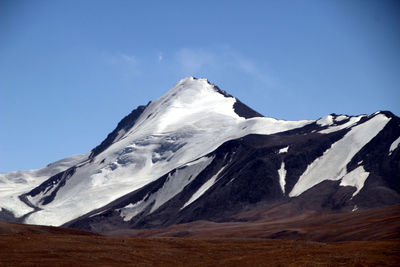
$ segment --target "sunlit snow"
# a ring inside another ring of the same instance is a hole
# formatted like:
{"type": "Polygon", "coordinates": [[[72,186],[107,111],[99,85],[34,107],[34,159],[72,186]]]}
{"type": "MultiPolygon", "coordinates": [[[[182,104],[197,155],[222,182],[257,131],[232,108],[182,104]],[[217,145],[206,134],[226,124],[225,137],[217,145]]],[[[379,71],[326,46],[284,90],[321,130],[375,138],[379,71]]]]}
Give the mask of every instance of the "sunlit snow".
{"type": "Polygon", "coordinates": [[[356,117],[351,117],[348,122],[344,123],[340,125],[334,126],[332,126],[326,129],[319,131],[319,133],[323,133],[325,134],[341,130],[347,128],[348,128],[355,125],[356,123],[360,121],[360,119],[364,117],[365,116],[358,116],[356,117]]]}
{"type": "Polygon", "coordinates": [[[183,188],[196,178],[200,172],[204,170],[211,162],[213,159],[213,157],[204,157],[193,162],[189,163],[182,167],[178,169],[172,174],[169,175],[166,182],[164,184],[158,191],[146,197],[142,200],[136,203],[132,203],[119,210],[121,215],[125,221],[131,220],[134,216],[141,212],[145,209],[150,205],[152,205],[150,212],[151,213],[158,209],[161,206],[176,195],[183,190],[183,188]]]}
{"type": "Polygon", "coordinates": [[[281,148],[278,153],[279,154],[287,153],[289,148],[289,146],[286,147],[282,148],[281,148]]]}
{"type": "Polygon", "coordinates": [[[335,116],[335,121],[338,122],[348,119],[348,116],[344,115],[340,115],[336,117],[335,116]]]}
{"type": "Polygon", "coordinates": [[[18,196],[28,192],[52,176],[67,169],[72,166],[83,161],[87,158],[88,154],[84,154],[82,155],[76,155],[53,163],[41,169],[11,172],[10,173],[0,174],[0,207],[5,209],[13,213],[15,217],[20,217],[27,213],[33,211],[34,209],[28,206],[18,198],[18,196]]]}
{"type": "Polygon", "coordinates": [[[338,180],[347,174],[346,165],[349,163],[356,153],[370,141],[383,129],[390,119],[383,114],[379,114],[362,124],[355,126],[341,139],[335,143],[319,158],[318,158],[307,167],[306,171],[302,174],[290,193],[289,194],[290,197],[298,196],[307,190],[325,180],[338,180]]]}
{"type": "Polygon", "coordinates": [[[285,163],[283,162],[282,161],[280,169],[278,169],[279,178],[279,182],[283,193],[285,193],[286,174],[285,163]]]}
{"type": "Polygon", "coordinates": [[[181,209],[182,209],[194,202],[199,198],[208,190],[213,186],[217,179],[219,175],[224,169],[226,167],[223,167],[212,177],[199,188],[192,196],[183,206],[181,209]]]}
{"type": "Polygon", "coordinates": [[[389,149],[389,157],[395,149],[397,149],[400,143],[400,137],[398,137],[391,145],[389,149]]]}
{"type": "Polygon", "coordinates": [[[351,186],[356,187],[356,191],[353,193],[352,197],[353,197],[358,194],[364,185],[365,182],[369,175],[369,173],[364,170],[363,166],[360,166],[348,173],[342,178],[340,185],[343,186],[351,186]]]}
{"type": "MultiPolygon", "coordinates": [[[[119,141],[115,142],[107,149],[95,157],[93,161],[80,167],[76,171],[60,189],[52,202],[46,205],[40,205],[40,201],[35,198],[33,204],[39,205],[42,210],[35,212],[28,217],[26,222],[36,224],[60,225],[95,209],[99,208],[124,195],[142,187],[175,169],[204,156],[213,151],[224,142],[242,137],[249,134],[272,134],[304,126],[314,121],[284,121],[271,118],[256,118],[246,119],[237,115],[233,108],[236,98],[223,96],[205,79],[195,79],[191,77],[180,81],[165,95],[159,99],[150,103],[138,119],[133,127],[125,133],[119,133],[119,141]]],[[[160,199],[154,203],[163,203],[160,199]]]]}
{"type": "Polygon", "coordinates": [[[333,116],[331,115],[327,115],[329,116],[326,116],[320,119],[316,122],[317,124],[323,127],[326,126],[333,124],[333,116]]]}

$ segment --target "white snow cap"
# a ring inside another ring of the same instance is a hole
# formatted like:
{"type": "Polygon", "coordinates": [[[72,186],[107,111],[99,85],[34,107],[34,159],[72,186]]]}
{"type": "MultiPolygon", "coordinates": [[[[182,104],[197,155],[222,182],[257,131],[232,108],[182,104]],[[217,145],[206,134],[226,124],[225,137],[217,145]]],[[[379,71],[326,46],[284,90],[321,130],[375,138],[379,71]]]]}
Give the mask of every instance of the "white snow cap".
{"type": "MultiPolygon", "coordinates": [[[[92,161],[78,167],[75,172],[58,191],[53,201],[43,206],[41,200],[53,191],[49,190],[30,199],[33,205],[37,205],[41,210],[33,213],[28,216],[26,223],[52,225],[58,226],[96,209],[103,207],[112,201],[148,184],[177,168],[184,166],[205,156],[227,141],[239,138],[249,134],[260,134],[267,135],[302,127],[315,121],[284,121],[271,118],[261,117],[247,119],[239,116],[234,110],[235,98],[217,91],[214,86],[205,79],[197,79],[189,77],[179,81],[170,91],[160,98],[150,103],[136,121],[134,126],[125,132],[121,131],[116,141],[109,147],[94,157],[92,161]]],[[[179,193],[182,189],[174,179],[179,179],[185,183],[190,181],[178,174],[190,171],[193,178],[205,166],[208,161],[203,161],[194,167],[186,167],[185,171],[180,171],[170,177],[166,186],[151,198],[155,203],[152,207],[153,212],[173,196],[179,193]]],[[[128,219],[148,203],[145,200],[142,204],[134,203],[125,210],[121,210],[121,215],[128,219]]],[[[28,213],[31,209],[25,209],[17,214],[22,215],[28,213]]],[[[207,188],[215,183],[211,179],[207,184],[207,188]]],[[[197,200],[197,194],[192,200],[197,200]]]]}

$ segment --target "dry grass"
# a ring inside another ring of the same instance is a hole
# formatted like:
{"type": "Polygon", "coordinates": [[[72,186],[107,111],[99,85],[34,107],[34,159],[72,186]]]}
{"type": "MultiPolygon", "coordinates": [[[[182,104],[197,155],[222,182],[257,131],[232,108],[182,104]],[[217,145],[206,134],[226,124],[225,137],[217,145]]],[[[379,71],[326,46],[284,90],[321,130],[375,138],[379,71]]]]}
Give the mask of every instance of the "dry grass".
{"type": "Polygon", "coordinates": [[[62,229],[57,233],[27,233],[5,234],[0,235],[0,266],[119,266],[123,265],[138,266],[395,266],[400,264],[400,240],[374,241],[356,241],[329,243],[324,243],[305,241],[258,239],[211,239],[179,238],[134,238],[108,237],[95,235],[62,233],[62,229]]]}
{"type": "Polygon", "coordinates": [[[358,241],[368,241],[394,239],[400,239],[400,205],[358,212],[336,213],[327,214],[307,213],[291,215],[285,215],[281,217],[274,217],[269,215],[270,209],[265,209],[253,210],[247,214],[242,214],[244,221],[218,223],[207,221],[198,221],[182,224],[177,224],[170,227],[140,230],[133,230],[131,229],[108,232],[107,234],[113,236],[150,237],[171,237],[212,238],[257,238],[274,239],[303,240],[323,242],[358,241]],[[246,217],[257,217],[255,220],[246,219],[246,217]]]}
{"type": "Polygon", "coordinates": [[[129,230],[114,232],[112,236],[103,236],[80,230],[63,228],[5,223],[0,223],[0,266],[208,266],[400,266],[400,205],[392,207],[355,213],[327,214],[311,214],[298,217],[271,218],[270,214],[260,209],[257,214],[243,214],[259,218],[254,221],[227,223],[217,223],[201,221],[173,226],[161,229],[145,230],[129,230]],[[187,236],[184,238],[177,238],[172,236],[187,236]],[[280,239],[267,239],[272,236],[280,239]],[[283,240],[281,239],[299,239],[304,240],[283,240]],[[331,242],[345,240],[341,242],[331,242]]]}

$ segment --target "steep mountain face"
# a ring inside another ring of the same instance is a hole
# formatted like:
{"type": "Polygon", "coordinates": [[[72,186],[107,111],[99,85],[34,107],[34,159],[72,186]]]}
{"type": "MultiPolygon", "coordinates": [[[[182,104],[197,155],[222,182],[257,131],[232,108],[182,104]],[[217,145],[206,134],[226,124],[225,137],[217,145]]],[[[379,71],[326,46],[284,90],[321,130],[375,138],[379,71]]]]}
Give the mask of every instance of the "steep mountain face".
{"type": "Polygon", "coordinates": [[[400,202],[400,155],[398,147],[400,140],[400,119],[389,112],[379,112],[370,115],[350,116],[332,114],[315,121],[283,121],[264,117],[206,80],[189,77],[182,80],[161,98],[144,106],[139,107],[121,121],[113,132],[89,154],[69,160],[64,169],[38,179],[25,173],[34,183],[23,183],[18,175],[0,174],[0,183],[8,189],[0,191],[0,218],[34,224],[62,225],[99,231],[107,231],[124,228],[146,228],[200,220],[224,221],[237,220],[236,214],[261,205],[280,205],[300,213],[306,210],[323,211],[347,211],[392,205],[400,202]]]}

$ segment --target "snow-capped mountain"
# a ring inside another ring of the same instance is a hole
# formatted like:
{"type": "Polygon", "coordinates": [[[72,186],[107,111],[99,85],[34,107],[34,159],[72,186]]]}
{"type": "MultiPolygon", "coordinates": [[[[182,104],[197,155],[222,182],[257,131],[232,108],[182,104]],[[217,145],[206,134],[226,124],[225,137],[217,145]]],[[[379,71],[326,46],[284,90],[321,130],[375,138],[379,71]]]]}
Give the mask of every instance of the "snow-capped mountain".
{"type": "Polygon", "coordinates": [[[400,138],[400,119],[389,112],[380,112],[370,115],[351,116],[331,114],[316,121],[285,121],[264,117],[206,80],[191,77],[182,80],[161,98],[144,106],[140,106],[123,119],[104,141],[89,154],[76,156],[53,164],[41,170],[0,174],[0,218],[34,224],[64,225],[101,231],[122,228],[161,226],[202,219],[209,220],[229,220],[233,214],[261,203],[292,203],[302,208],[318,210],[354,210],[400,203],[400,155],[398,147],[400,138]]]}

